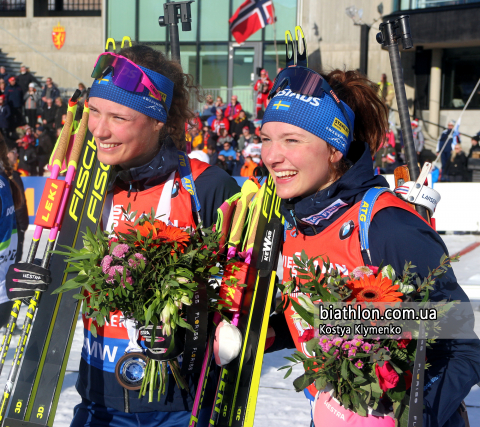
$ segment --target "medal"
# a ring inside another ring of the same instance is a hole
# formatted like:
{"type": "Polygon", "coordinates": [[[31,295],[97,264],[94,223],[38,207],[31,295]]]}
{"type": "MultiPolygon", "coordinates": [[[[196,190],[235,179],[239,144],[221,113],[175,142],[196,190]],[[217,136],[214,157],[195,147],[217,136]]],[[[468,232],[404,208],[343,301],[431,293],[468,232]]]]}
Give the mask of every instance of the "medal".
{"type": "Polygon", "coordinates": [[[145,369],[148,358],[145,354],[137,352],[133,352],[131,353],[127,353],[122,356],[117,363],[115,369],[115,375],[117,380],[121,386],[128,390],[139,390],[141,387],[142,381],[144,377],[145,369]]]}

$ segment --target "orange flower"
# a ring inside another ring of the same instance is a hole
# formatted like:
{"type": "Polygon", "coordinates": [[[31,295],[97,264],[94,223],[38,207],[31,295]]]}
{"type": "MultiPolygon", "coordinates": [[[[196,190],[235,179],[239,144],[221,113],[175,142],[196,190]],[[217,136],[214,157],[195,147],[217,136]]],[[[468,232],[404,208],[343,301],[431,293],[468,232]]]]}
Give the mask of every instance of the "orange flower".
{"type": "MultiPolygon", "coordinates": [[[[184,231],[176,227],[167,225],[162,221],[156,219],[153,224],[146,222],[142,225],[138,225],[134,228],[139,231],[142,237],[147,238],[151,232],[152,234],[152,239],[159,242],[152,245],[157,247],[163,244],[171,244],[173,248],[175,241],[182,254],[190,239],[190,235],[184,231]]],[[[137,243],[137,246],[145,242],[142,241],[137,243]]]]}
{"type": "Polygon", "coordinates": [[[401,301],[402,293],[400,292],[395,292],[399,289],[399,285],[393,285],[392,281],[386,277],[380,275],[376,277],[371,275],[347,283],[347,286],[353,290],[349,300],[356,298],[357,302],[394,302],[401,301]]]}

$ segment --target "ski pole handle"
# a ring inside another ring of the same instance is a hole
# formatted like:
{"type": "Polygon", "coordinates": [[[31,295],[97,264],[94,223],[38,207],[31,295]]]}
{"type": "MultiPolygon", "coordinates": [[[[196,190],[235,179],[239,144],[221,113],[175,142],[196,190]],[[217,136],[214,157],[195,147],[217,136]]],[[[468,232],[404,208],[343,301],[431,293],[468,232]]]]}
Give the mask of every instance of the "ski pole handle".
{"type": "Polygon", "coordinates": [[[88,101],[85,101],[85,106],[83,112],[81,121],[79,127],[79,129],[75,137],[75,143],[74,143],[69,161],[69,166],[73,161],[75,168],[78,163],[86,133],[88,129],[88,124],[89,112],[88,101]]]}

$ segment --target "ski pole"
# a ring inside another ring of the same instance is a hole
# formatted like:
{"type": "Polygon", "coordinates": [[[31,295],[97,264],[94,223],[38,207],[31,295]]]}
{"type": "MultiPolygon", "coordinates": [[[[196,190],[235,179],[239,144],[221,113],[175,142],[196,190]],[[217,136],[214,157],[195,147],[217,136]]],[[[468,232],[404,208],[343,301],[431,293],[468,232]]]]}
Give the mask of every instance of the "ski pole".
{"type": "MultiPolygon", "coordinates": [[[[404,137],[405,152],[410,180],[417,181],[420,174],[409,114],[402,68],[397,40],[401,37],[404,50],[414,47],[410,32],[409,15],[404,15],[393,21],[387,21],[379,25],[380,32],[376,36],[377,42],[388,48],[398,106],[402,132],[404,137]]],[[[423,393],[426,350],[425,327],[423,321],[420,321],[413,372],[414,378],[410,392],[408,423],[408,427],[423,427],[423,393]]],[[[426,208],[422,206],[415,205],[415,209],[426,221],[430,223],[426,208]]]]}
{"type": "MultiPolygon", "coordinates": [[[[397,100],[402,132],[404,139],[406,160],[410,174],[411,179],[414,181],[418,180],[419,172],[418,162],[413,139],[413,135],[411,126],[402,67],[397,39],[402,38],[403,49],[409,49],[413,47],[413,43],[410,32],[409,19],[409,15],[404,15],[393,21],[386,21],[379,26],[380,31],[377,35],[377,41],[388,49],[392,72],[395,92],[397,100]]],[[[416,210],[422,217],[428,221],[427,210],[422,206],[415,206],[416,210]]]]}
{"type": "MultiPolygon", "coordinates": [[[[77,100],[81,93],[78,89],[69,101],[69,111],[67,111],[67,119],[61,135],[60,140],[55,154],[55,163],[52,168],[50,179],[56,179],[59,175],[62,163],[66,153],[73,123],[74,114],[76,110],[77,100]]],[[[0,374],[2,372],[9,346],[16,324],[22,301],[21,300],[17,300],[12,308],[10,317],[7,326],[6,334],[3,339],[0,354],[0,374]]],[[[39,243],[44,227],[43,225],[37,225],[34,232],[34,236],[30,246],[26,261],[28,263],[32,263],[35,258],[39,243]]]]}
{"type": "MultiPolygon", "coordinates": [[[[52,216],[54,221],[49,236],[46,250],[41,265],[43,268],[47,268],[51,257],[50,251],[53,249],[62,219],[71,184],[74,178],[77,165],[87,128],[89,111],[87,102],[83,113],[82,122],[77,136],[75,139],[68,165],[67,174],[60,197],[56,199],[61,201],[57,205],[57,209],[52,216]]],[[[2,421],[10,398],[10,395],[18,373],[24,349],[26,345],[36,309],[41,293],[37,291],[34,296],[30,301],[20,340],[15,353],[12,367],[9,374],[0,406],[0,422],[2,421]]],[[[62,164],[65,157],[69,142],[80,91],[78,89],[69,101],[69,107],[67,113],[67,119],[56,149],[52,157],[52,171],[50,184],[45,187],[44,195],[50,196],[50,190],[57,185],[61,185],[53,182],[58,176],[61,170],[62,164]]],[[[27,262],[31,263],[35,258],[42,232],[45,226],[37,224],[32,242],[27,258],[27,262]]],[[[41,219],[49,218],[44,216],[41,219]]],[[[21,301],[17,307],[20,307],[21,301]]],[[[9,331],[13,331],[12,327],[9,331]]]]}
{"type": "Polygon", "coordinates": [[[475,94],[477,89],[480,84],[480,78],[470,95],[469,98],[462,111],[454,126],[450,131],[446,139],[445,143],[442,147],[433,163],[436,164],[438,163],[442,153],[449,139],[450,138],[453,131],[459,123],[474,94],[475,94]]]}

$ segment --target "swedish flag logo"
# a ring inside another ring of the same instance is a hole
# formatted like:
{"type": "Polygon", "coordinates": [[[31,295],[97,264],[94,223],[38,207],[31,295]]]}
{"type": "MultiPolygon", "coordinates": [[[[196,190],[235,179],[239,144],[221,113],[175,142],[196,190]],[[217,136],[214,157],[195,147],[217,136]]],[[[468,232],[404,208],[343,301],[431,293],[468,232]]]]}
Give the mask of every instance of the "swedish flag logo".
{"type": "Polygon", "coordinates": [[[281,110],[288,111],[291,105],[291,103],[283,101],[278,101],[277,103],[273,104],[276,110],[281,110]]]}
{"type": "Polygon", "coordinates": [[[111,81],[110,80],[109,78],[104,78],[100,79],[97,79],[97,83],[100,84],[107,84],[111,81]],[[104,82],[106,83],[103,83],[104,82]]]}

